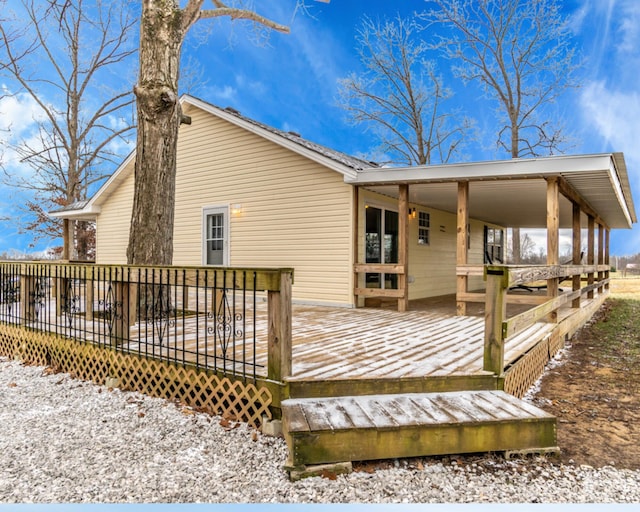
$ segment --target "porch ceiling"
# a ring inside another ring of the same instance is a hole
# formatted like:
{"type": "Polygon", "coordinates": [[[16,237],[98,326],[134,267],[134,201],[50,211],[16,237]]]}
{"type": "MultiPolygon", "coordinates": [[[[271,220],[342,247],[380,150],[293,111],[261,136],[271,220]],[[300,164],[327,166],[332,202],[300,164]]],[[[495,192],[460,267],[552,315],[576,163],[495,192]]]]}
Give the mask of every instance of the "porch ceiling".
{"type": "MultiPolygon", "coordinates": [[[[536,228],[545,228],[547,224],[546,209],[546,182],[542,180],[513,180],[509,181],[470,182],[469,203],[469,217],[488,223],[509,227],[536,228]]],[[[409,202],[456,214],[457,210],[457,183],[410,184],[409,191],[409,202]]],[[[572,224],[572,205],[566,198],[560,197],[560,228],[570,228],[572,224]]],[[[398,199],[398,187],[394,185],[364,187],[366,189],[398,199]]]]}
{"type": "MultiPolygon", "coordinates": [[[[470,181],[469,213],[472,218],[508,227],[545,228],[547,223],[546,208],[547,185],[544,177],[560,176],[571,186],[588,206],[611,228],[629,228],[637,220],[623,156],[619,154],[594,155],[513,160],[392,169],[376,169],[360,171],[356,179],[348,182],[394,198],[398,197],[398,184],[404,183],[409,184],[409,198],[411,202],[453,213],[457,212],[457,181],[470,181]]],[[[560,203],[560,228],[572,227],[572,203],[561,194],[560,203]]]]}

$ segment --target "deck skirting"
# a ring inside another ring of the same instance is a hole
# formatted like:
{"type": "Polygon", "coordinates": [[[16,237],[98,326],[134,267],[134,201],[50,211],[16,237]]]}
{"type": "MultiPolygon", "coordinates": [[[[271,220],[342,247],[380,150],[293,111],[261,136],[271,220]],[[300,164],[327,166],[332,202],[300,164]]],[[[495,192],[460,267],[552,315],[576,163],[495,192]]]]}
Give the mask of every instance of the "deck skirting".
{"type": "Polygon", "coordinates": [[[590,301],[577,311],[572,309],[564,318],[560,319],[554,329],[547,334],[533,346],[505,368],[504,381],[504,391],[519,398],[524,397],[527,392],[542,375],[547,364],[565,345],[565,340],[574,334],[599,309],[606,299],[607,295],[600,295],[590,301]]]}

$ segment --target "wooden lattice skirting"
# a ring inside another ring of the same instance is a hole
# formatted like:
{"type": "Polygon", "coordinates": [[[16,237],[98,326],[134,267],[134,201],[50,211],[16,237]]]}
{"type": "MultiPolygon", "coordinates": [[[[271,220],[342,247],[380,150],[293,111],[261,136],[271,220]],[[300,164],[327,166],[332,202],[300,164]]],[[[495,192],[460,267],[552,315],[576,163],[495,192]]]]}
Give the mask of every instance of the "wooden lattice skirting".
{"type": "Polygon", "coordinates": [[[557,335],[551,335],[541,341],[532,348],[505,371],[504,391],[521,399],[536,381],[543,373],[546,365],[564,344],[564,338],[557,335]]]}
{"type": "Polygon", "coordinates": [[[108,379],[115,379],[121,389],[141,392],[148,395],[177,401],[208,412],[233,418],[258,428],[265,417],[271,420],[272,414],[269,407],[273,401],[272,393],[265,387],[258,387],[253,383],[222,377],[204,370],[173,365],[168,362],[144,358],[137,355],[118,352],[109,348],[73,340],[43,332],[26,330],[16,326],[0,325],[0,355],[11,358],[18,358],[27,364],[49,366],[78,378],[104,386],[108,379]]]}
{"type": "Polygon", "coordinates": [[[532,348],[505,370],[504,391],[509,393],[519,398],[523,397],[529,389],[543,373],[546,365],[565,345],[565,338],[569,337],[593,315],[606,299],[606,295],[597,298],[585,307],[581,308],[579,312],[574,314],[555,328],[551,334],[532,348]]]}

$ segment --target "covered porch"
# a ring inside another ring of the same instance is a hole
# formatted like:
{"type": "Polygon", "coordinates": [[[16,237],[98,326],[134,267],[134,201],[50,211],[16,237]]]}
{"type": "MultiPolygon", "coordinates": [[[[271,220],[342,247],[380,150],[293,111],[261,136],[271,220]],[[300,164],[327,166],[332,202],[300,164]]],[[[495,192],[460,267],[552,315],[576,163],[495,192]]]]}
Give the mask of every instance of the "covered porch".
{"type": "MultiPolygon", "coordinates": [[[[397,201],[397,252],[388,263],[383,256],[372,264],[363,243],[355,242],[354,291],[359,306],[372,299],[396,301],[398,312],[409,309],[409,300],[417,298],[414,275],[422,264],[415,256],[416,228],[410,233],[410,223],[415,223],[421,208],[435,209],[455,216],[455,241],[441,248],[442,264],[427,269],[433,278],[446,274],[456,298],[458,315],[464,315],[473,304],[485,302],[485,264],[520,264],[520,245],[518,239],[508,248],[505,243],[505,230],[536,229],[546,232],[546,267],[573,266],[575,272],[564,277],[570,279],[573,292],[581,288],[581,278],[591,284],[608,276],[610,229],[629,229],[636,218],[623,154],[610,154],[555,157],[394,169],[366,169],[346,181],[354,184],[356,239],[361,240],[367,230],[362,197],[372,192],[397,201]],[[471,220],[485,224],[484,245],[471,251],[471,240],[480,236],[471,229],[471,220]],[[369,276],[376,273],[394,277],[391,286],[369,286],[369,276]]],[[[507,293],[506,302],[534,307],[558,296],[559,277],[551,277],[540,282],[540,275],[533,271],[531,279],[514,286],[547,290],[544,297],[507,293]]],[[[425,243],[419,227],[417,243],[425,243]]],[[[576,298],[571,306],[580,308],[580,298],[576,298]]],[[[428,226],[428,217],[425,231],[436,226],[428,226]]]]}

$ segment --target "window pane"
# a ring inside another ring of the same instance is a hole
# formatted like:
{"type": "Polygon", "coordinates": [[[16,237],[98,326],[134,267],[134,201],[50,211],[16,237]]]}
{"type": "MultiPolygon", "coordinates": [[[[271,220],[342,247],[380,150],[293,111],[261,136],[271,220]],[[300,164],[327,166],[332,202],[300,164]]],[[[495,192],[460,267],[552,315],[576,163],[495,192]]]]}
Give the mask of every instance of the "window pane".
{"type": "Polygon", "coordinates": [[[213,265],[224,265],[224,214],[220,213],[213,214],[207,215],[206,258],[206,263],[213,265]]]}

